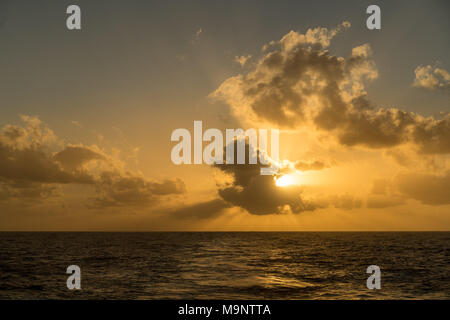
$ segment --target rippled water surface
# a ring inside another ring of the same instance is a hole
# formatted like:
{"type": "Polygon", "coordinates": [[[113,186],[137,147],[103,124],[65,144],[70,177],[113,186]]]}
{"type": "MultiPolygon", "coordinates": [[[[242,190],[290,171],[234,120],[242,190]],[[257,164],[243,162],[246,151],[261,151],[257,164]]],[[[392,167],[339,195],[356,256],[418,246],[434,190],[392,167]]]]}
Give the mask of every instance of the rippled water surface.
{"type": "Polygon", "coordinates": [[[7,299],[243,299],[450,299],[450,232],[418,233],[316,233],[312,232],[272,233],[198,233],[0,233],[0,299],[7,299]],[[82,291],[69,291],[66,286],[66,267],[74,264],[80,266],[82,291]],[[366,268],[370,265],[378,265],[381,269],[381,290],[372,291],[366,288],[366,268]]]}

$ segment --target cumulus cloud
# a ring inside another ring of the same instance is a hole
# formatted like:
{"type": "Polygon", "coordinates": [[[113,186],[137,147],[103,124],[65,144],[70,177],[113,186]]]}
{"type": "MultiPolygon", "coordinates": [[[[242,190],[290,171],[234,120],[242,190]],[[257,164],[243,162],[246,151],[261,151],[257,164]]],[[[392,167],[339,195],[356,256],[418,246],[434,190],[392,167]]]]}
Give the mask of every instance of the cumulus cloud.
{"type": "Polygon", "coordinates": [[[56,162],[52,160],[50,156],[43,151],[35,148],[17,149],[10,148],[0,145],[0,177],[11,180],[18,180],[34,182],[49,183],[92,183],[92,177],[82,172],[68,172],[63,170],[56,162]]]}
{"type": "Polygon", "coordinates": [[[235,56],[234,59],[235,62],[241,65],[241,67],[242,67],[247,64],[247,62],[253,57],[250,55],[246,55],[248,56],[235,56]]]}
{"type": "Polygon", "coordinates": [[[96,186],[97,194],[95,198],[95,205],[100,207],[121,206],[143,206],[155,203],[160,200],[160,196],[176,194],[180,194],[185,192],[185,184],[179,179],[171,180],[167,180],[160,182],[149,181],[143,177],[130,173],[110,172],[106,171],[101,173],[100,177],[96,181],[96,186]]]}
{"type": "Polygon", "coordinates": [[[339,25],[335,28],[330,30],[324,27],[320,27],[308,29],[306,33],[302,34],[292,30],[281,38],[280,43],[283,49],[286,51],[292,50],[294,48],[302,45],[306,45],[314,47],[316,49],[323,49],[329,47],[331,40],[339,33],[346,29],[350,28],[351,24],[346,20],[339,25]]]}
{"type": "Polygon", "coordinates": [[[57,141],[55,134],[36,117],[24,115],[19,116],[23,124],[22,126],[7,124],[0,130],[0,144],[19,149],[38,147],[40,146],[49,145],[57,141]]]}
{"type": "MultiPolygon", "coordinates": [[[[248,158],[249,152],[257,153],[254,147],[246,143],[245,147],[246,153],[246,164],[216,164],[215,167],[224,172],[232,176],[232,182],[219,187],[218,191],[220,198],[231,205],[245,209],[250,213],[258,215],[282,213],[290,212],[295,213],[315,210],[317,207],[313,201],[302,198],[303,187],[294,185],[281,188],[276,186],[274,176],[260,174],[261,164],[248,164],[248,158]]],[[[237,143],[234,141],[235,147],[237,143]]]]}
{"type": "Polygon", "coordinates": [[[409,143],[415,146],[417,151],[425,153],[450,153],[450,115],[440,119],[426,118],[414,113],[394,108],[375,108],[366,98],[366,83],[377,78],[378,74],[373,60],[370,46],[366,44],[353,48],[351,55],[347,58],[333,56],[325,49],[336,34],[350,26],[346,22],[334,29],[318,28],[310,29],[304,34],[291,31],[276,42],[272,42],[264,48],[264,53],[249,72],[228,78],[209,97],[225,101],[230,107],[235,117],[244,122],[259,126],[267,125],[276,126],[282,129],[295,130],[303,126],[313,127],[320,132],[329,133],[329,139],[337,139],[340,144],[348,146],[363,146],[369,148],[388,148],[409,143]]]}
{"type": "Polygon", "coordinates": [[[420,152],[427,154],[446,154],[450,153],[450,114],[446,114],[442,119],[438,120],[431,118],[416,117],[416,121],[412,131],[412,139],[419,147],[420,152]]]}
{"type": "Polygon", "coordinates": [[[51,142],[55,142],[56,138],[53,132],[45,126],[41,126],[41,121],[37,118],[33,117],[21,116],[25,126],[7,125],[0,131],[0,177],[6,181],[11,181],[11,186],[14,186],[17,182],[40,183],[57,183],[62,184],[73,183],[88,184],[93,183],[93,178],[84,172],[78,171],[65,171],[53,158],[50,149],[51,142]]]}
{"type": "Polygon", "coordinates": [[[44,199],[56,194],[59,186],[71,184],[92,186],[97,192],[94,198],[96,206],[103,206],[143,205],[154,202],[164,196],[180,194],[185,191],[184,183],[179,179],[159,181],[151,181],[138,174],[129,172],[123,169],[123,165],[112,157],[107,155],[97,146],[69,145],[63,145],[49,128],[44,125],[37,117],[22,116],[23,125],[5,125],[0,131],[0,200],[23,199],[29,198],[44,199]],[[62,149],[55,152],[55,148],[62,149]],[[96,162],[98,166],[91,166],[96,162]]]}
{"type": "Polygon", "coordinates": [[[88,147],[80,146],[75,146],[69,145],[62,150],[56,153],[53,157],[53,159],[60,163],[63,168],[69,171],[73,171],[81,167],[82,165],[87,163],[92,160],[105,160],[104,156],[96,151],[92,150],[88,147]]]}
{"type": "Polygon", "coordinates": [[[432,90],[446,90],[450,89],[450,73],[446,70],[442,68],[436,67],[432,67],[430,64],[425,66],[419,66],[414,70],[415,76],[414,83],[413,81],[413,86],[427,89],[432,90]]]}
{"type": "Polygon", "coordinates": [[[297,186],[291,186],[282,188],[276,187],[274,177],[266,176],[256,175],[247,183],[243,185],[236,184],[220,189],[219,194],[225,201],[246,210],[250,213],[260,215],[265,214],[282,213],[288,211],[294,213],[299,213],[303,211],[309,211],[317,209],[313,204],[305,201],[301,197],[301,188],[297,186]]]}

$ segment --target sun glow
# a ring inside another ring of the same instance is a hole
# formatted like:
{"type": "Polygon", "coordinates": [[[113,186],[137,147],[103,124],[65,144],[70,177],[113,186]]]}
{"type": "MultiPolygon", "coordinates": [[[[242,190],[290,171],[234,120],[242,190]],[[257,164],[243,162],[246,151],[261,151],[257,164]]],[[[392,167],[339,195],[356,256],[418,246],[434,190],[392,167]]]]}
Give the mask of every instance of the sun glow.
{"type": "Polygon", "coordinates": [[[280,177],[275,179],[275,182],[276,186],[280,187],[284,187],[296,184],[296,180],[294,176],[290,175],[284,175],[280,177]]]}

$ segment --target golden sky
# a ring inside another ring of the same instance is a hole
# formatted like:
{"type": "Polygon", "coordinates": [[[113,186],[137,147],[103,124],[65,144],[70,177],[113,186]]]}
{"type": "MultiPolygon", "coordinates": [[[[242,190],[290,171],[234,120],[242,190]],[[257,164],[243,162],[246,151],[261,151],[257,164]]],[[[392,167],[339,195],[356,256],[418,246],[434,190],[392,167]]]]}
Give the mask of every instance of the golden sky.
{"type": "Polygon", "coordinates": [[[0,19],[0,36],[3,42],[0,65],[3,70],[0,137],[0,230],[121,231],[198,230],[339,231],[450,230],[450,137],[448,7],[447,2],[412,3],[407,7],[392,4],[381,9],[387,13],[380,32],[365,29],[365,3],[341,6],[325,1],[334,10],[320,11],[320,4],[296,2],[297,13],[286,1],[255,10],[250,3],[213,6],[201,1],[194,5],[119,3],[79,4],[87,17],[81,31],[66,31],[57,16],[65,5],[49,1],[45,7],[5,1],[0,19]],[[202,120],[204,128],[244,128],[276,128],[280,130],[279,176],[261,176],[260,165],[174,165],[170,158],[175,142],[170,141],[171,133],[178,128],[187,128],[192,134],[194,120],[202,120]],[[415,23],[417,15],[424,15],[423,26],[415,23]]]}

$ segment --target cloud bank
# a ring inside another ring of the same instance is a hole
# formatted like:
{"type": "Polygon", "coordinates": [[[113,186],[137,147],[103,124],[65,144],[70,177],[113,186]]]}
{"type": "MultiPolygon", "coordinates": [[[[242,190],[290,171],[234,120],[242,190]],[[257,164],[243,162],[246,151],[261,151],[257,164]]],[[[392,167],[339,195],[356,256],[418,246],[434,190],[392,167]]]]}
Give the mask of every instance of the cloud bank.
{"type": "Polygon", "coordinates": [[[36,117],[22,116],[23,125],[5,125],[0,132],[0,201],[6,201],[14,199],[25,199],[42,200],[57,194],[60,186],[65,185],[85,185],[93,188],[95,193],[89,205],[99,207],[124,206],[141,206],[154,203],[168,195],[177,195],[185,192],[185,184],[179,179],[159,181],[151,181],[137,173],[133,173],[123,169],[123,164],[118,160],[107,154],[97,146],[67,145],[57,138],[53,132],[36,117]],[[61,149],[58,151],[52,151],[57,148],[61,149]]]}
{"type": "MultiPolygon", "coordinates": [[[[410,143],[416,148],[417,152],[431,154],[450,154],[450,115],[437,119],[394,108],[375,108],[366,98],[366,84],[378,77],[370,46],[366,43],[353,48],[351,55],[347,58],[333,56],[327,49],[332,39],[351,25],[344,21],[340,26],[331,30],[324,28],[308,29],[305,35],[291,30],[278,41],[270,43],[264,47],[264,53],[249,72],[228,78],[209,96],[215,99],[225,101],[230,107],[234,115],[243,122],[259,125],[271,125],[282,129],[293,130],[306,127],[328,134],[329,139],[336,139],[341,144],[347,146],[362,146],[372,149],[389,148],[410,143]]],[[[434,70],[436,74],[447,77],[442,70],[434,70]]]]}

